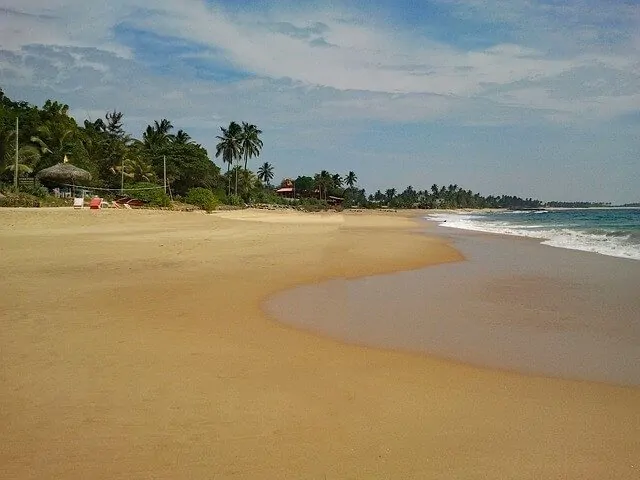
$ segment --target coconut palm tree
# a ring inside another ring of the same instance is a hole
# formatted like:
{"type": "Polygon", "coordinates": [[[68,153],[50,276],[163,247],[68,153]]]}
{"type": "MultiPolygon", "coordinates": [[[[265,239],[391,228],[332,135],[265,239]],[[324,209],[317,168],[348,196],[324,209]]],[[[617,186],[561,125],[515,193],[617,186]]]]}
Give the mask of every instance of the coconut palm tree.
{"type": "MultiPolygon", "coordinates": [[[[239,160],[241,156],[242,150],[241,138],[242,128],[238,123],[232,121],[227,128],[221,127],[222,135],[216,137],[219,141],[216,147],[216,158],[222,156],[223,161],[227,163],[227,173],[228,175],[232,163],[239,160]]],[[[238,181],[237,172],[236,170],[235,181],[235,193],[237,196],[237,187],[238,181]]],[[[230,176],[229,175],[228,194],[230,193],[230,176]]]]}
{"type": "MultiPolygon", "coordinates": [[[[26,175],[32,173],[35,165],[37,164],[40,159],[40,151],[35,145],[24,145],[18,147],[18,164],[17,162],[18,175],[26,175]]],[[[15,130],[9,130],[6,135],[4,144],[10,147],[6,151],[2,164],[5,166],[1,170],[12,173],[16,170],[15,143],[16,134],[15,130]]]]}
{"type": "Polygon", "coordinates": [[[333,184],[333,179],[330,173],[324,169],[319,173],[314,176],[314,185],[318,190],[321,201],[324,193],[324,198],[326,201],[328,189],[332,188],[333,184]]]}
{"type": "Polygon", "coordinates": [[[144,159],[138,157],[138,158],[125,158],[120,165],[116,165],[111,168],[112,173],[123,176],[137,182],[150,182],[154,180],[155,176],[152,165],[144,161],[144,159]]]}
{"type": "Polygon", "coordinates": [[[124,161],[125,174],[135,182],[151,182],[155,177],[152,165],[146,162],[141,158],[136,158],[132,159],[128,159],[124,161]]]}
{"type": "Polygon", "coordinates": [[[173,143],[179,145],[186,145],[193,144],[193,142],[189,134],[188,134],[183,130],[179,130],[173,138],[173,143]]]}
{"type": "Polygon", "coordinates": [[[341,188],[343,184],[343,180],[341,176],[338,174],[334,174],[333,176],[332,174],[332,179],[333,185],[331,185],[335,188],[341,188]]]}
{"type": "Polygon", "coordinates": [[[355,173],[353,171],[349,171],[347,175],[345,177],[345,181],[346,185],[350,188],[352,188],[356,185],[357,181],[357,177],[355,173]]]}
{"type": "Polygon", "coordinates": [[[65,156],[70,156],[75,145],[74,131],[57,123],[41,125],[36,131],[37,135],[31,136],[31,141],[37,148],[43,161],[44,165],[37,165],[38,169],[42,169],[43,167],[50,166],[63,161],[65,156]]]}
{"type": "Polygon", "coordinates": [[[259,155],[263,145],[263,141],[258,136],[263,133],[255,125],[242,122],[242,131],[240,137],[242,152],[244,159],[244,169],[246,172],[248,159],[259,155]]]}
{"type": "Polygon", "coordinates": [[[270,186],[270,182],[274,177],[273,167],[269,162],[264,162],[259,168],[257,172],[257,176],[261,181],[265,182],[267,186],[270,186]]]}

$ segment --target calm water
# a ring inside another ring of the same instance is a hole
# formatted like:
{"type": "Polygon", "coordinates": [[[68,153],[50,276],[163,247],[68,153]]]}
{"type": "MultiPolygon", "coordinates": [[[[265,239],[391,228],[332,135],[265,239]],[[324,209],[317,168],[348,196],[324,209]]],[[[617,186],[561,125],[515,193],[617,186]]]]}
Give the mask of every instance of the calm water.
{"type": "Polygon", "coordinates": [[[451,213],[430,215],[427,219],[435,221],[445,227],[542,239],[542,244],[561,248],[591,252],[611,256],[640,260],[640,209],[583,209],[528,211],[512,211],[493,213],[451,213]]]}

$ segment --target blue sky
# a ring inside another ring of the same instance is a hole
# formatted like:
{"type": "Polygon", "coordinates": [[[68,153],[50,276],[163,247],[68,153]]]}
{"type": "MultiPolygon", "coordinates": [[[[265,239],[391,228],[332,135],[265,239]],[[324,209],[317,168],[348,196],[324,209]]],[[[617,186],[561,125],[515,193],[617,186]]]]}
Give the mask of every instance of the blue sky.
{"type": "Polygon", "coordinates": [[[274,163],[277,179],[326,169],[339,172],[356,171],[361,185],[370,191],[391,186],[398,189],[455,183],[483,194],[514,194],[552,200],[640,201],[640,3],[627,0],[493,0],[401,0],[288,2],[284,1],[144,0],[0,0],[0,85],[9,96],[41,105],[48,97],[68,102],[76,119],[95,118],[114,108],[124,111],[127,128],[137,136],[153,120],[167,118],[213,152],[218,128],[232,120],[255,122],[264,132],[265,149],[260,160],[274,163]]]}

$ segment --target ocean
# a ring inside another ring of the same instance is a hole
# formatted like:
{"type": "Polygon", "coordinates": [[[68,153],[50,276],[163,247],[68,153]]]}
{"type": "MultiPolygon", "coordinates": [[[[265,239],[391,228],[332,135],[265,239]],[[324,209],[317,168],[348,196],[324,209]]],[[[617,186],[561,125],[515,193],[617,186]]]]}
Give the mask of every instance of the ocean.
{"type": "Polygon", "coordinates": [[[640,260],[640,208],[613,208],[611,209],[575,209],[524,211],[479,212],[467,213],[440,213],[429,215],[426,219],[434,221],[444,227],[540,239],[542,244],[560,248],[591,252],[603,255],[640,260]]]}

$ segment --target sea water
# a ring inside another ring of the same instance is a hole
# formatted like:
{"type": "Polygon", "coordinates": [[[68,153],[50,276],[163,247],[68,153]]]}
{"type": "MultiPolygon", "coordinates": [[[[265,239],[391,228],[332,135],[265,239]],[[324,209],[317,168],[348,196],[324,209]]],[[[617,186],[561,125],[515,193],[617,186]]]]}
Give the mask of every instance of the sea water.
{"type": "Polygon", "coordinates": [[[438,222],[441,226],[445,227],[540,239],[542,244],[561,248],[585,251],[605,255],[640,260],[640,208],[613,208],[611,209],[576,209],[538,210],[465,213],[440,213],[429,215],[426,219],[438,222]]]}

